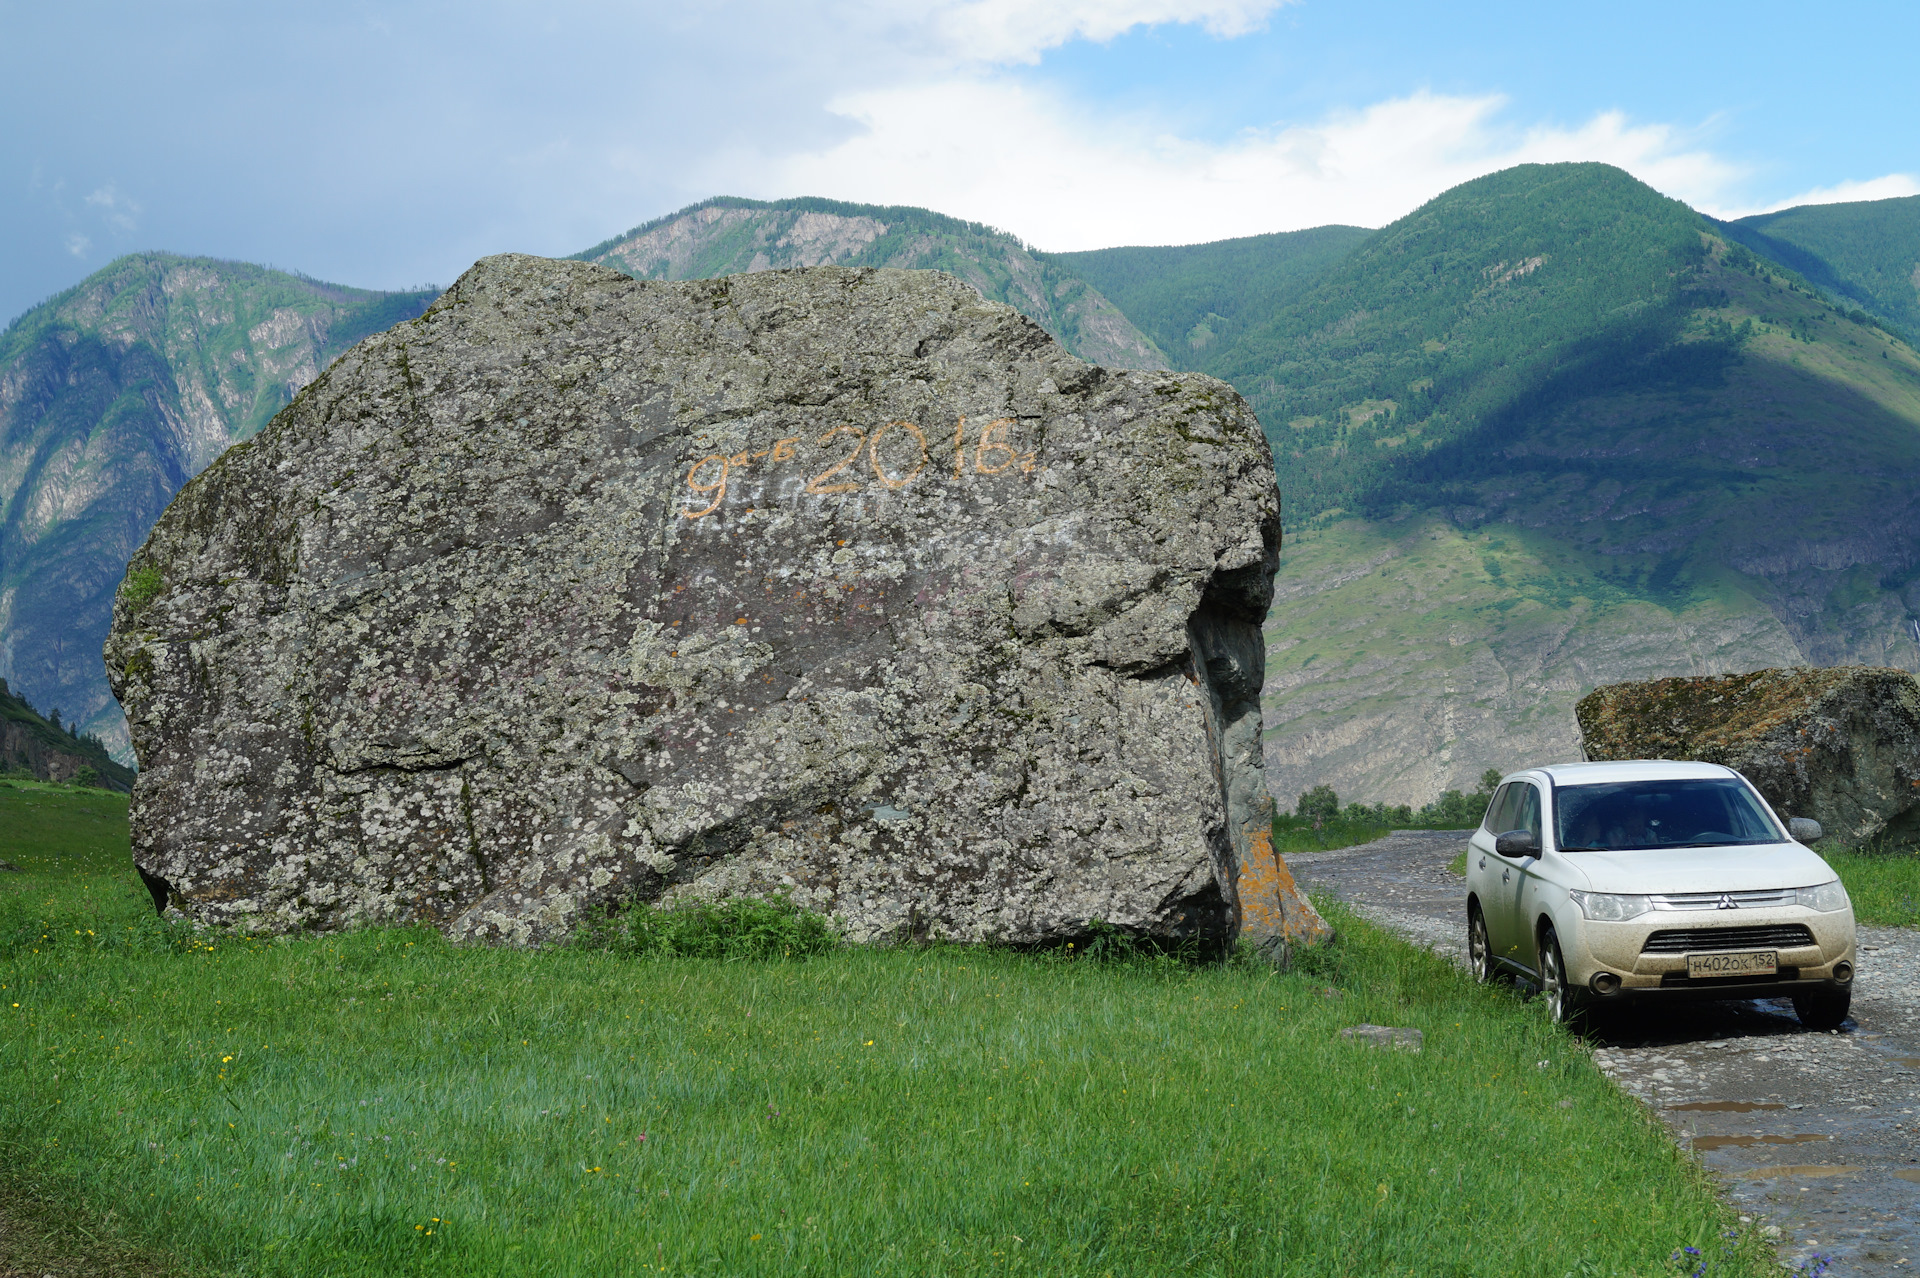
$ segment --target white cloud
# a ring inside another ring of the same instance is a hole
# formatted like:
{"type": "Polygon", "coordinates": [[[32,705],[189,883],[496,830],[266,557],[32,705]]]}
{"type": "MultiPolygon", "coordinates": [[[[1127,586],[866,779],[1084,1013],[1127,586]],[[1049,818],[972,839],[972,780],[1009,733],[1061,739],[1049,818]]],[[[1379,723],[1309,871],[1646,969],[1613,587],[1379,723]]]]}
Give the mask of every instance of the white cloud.
{"type": "Polygon", "coordinates": [[[1269,14],[1291,0],[964,0],[932,11],[933,26],[950,52],[966,60],[990,63],[1035,63],[1042,52],[1079,38],[1104,43],[1137,27],[1171,24],[1196,24],[1218,38],[1242,36],[1260,28],[1269,14]]]}
{"type": "Polygon", "coordinates": [[[1795,206],[1889,199],[1920,194],[1920,178],[1913,174],[1893,173],[1869,180],[1843,182],[1830,187],[1815,188],[1759,208],[1746,209],[1721,216],[1736,216],[1772,212],[1795,206]]]}
{"type": "Polygon", "coordinates": [[[64,237],[63,245],[68,253],[77,258],[84,258],[91,247],[91,240],[83,234],[76,232],[70,232],[64,237]]]}
{"type": "Polygon", "coordinates": [[[123,232],[131,232],[137,228],[137,216],[141,210],[140,205],[118,190],[112,182],[98,188],[84,197],[84,204],[98,211],[98,215],[113,229],[123,232]]]}
{"type": "Polygon", "coordinates": [[[1255,131],[1219,145],[1178,137],[1149,119],[1094,115],[1042,90],[1009,79],[982,77],[847,94],[833,107],[862,126],[858,134],[824,149],[741,166],[738,157],[708,175],[714,189],[768,196],[827,194],[850,200],[921,205],[1006,228],[1048,249],[1067,250],[1123,244],[1187,243],[1333,223],[1380,226],[1462,181],[1520,163],[1591,159],[1615,164],[1696,207],[1715,206],[1743,173],[1669,126],[1631,124],[1619,113],[1604,113],[1577,127],[1514,128],[1502,122],[1503,97],[1417,93],[1301,125],[1255,131]]]}

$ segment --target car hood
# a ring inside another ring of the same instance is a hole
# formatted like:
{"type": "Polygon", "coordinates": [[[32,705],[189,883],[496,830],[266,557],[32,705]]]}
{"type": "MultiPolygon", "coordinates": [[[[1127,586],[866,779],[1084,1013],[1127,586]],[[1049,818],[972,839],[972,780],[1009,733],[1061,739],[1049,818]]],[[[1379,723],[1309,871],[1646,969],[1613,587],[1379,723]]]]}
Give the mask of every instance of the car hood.
{"type": "Polygon", "coordinates": [[[1612,893],[1655,894],[1694,892],[1759,890],[1807,886],[1828,882],[1837,877],[1820,856],[1798,843],[1604,852],[1576,852],[1563,854],[1567,862],[1587,877],[1591,890],[1612,893]]]}

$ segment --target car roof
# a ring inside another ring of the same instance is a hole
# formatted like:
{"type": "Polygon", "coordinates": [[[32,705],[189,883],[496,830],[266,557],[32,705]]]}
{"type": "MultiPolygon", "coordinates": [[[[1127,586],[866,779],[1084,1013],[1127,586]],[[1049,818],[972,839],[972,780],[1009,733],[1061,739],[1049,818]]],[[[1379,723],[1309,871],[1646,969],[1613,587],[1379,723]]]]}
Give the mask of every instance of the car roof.
{"type": "Polygon", "coordinates": [[[1694,779],[1721,779],[1739,776],[1737,772],[1722,765],[1693,761],[1645,760],[1555,764],[1529,770],[1533,774],[1544,774],[1557,785],[1574,785],[1632,781],[1652,781],[1694,779]]]}

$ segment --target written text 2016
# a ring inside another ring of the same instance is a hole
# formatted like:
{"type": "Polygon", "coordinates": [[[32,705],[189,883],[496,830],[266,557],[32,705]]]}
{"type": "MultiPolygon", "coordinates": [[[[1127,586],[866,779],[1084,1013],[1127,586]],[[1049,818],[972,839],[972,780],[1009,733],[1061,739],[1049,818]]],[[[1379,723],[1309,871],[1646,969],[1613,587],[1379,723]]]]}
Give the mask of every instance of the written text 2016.
{"type": "MultiPolygon", "coordinates": [[[[835,454],[845,445],[834,442],[850,437],[853,447],[805,482],[804,493],[826,495],[856,491],[875,482],[890,490],[905,489],[919,479],[931,461],[931,448],[925,432],[912,421],[894,419],[868,432],[847,423],[830,428],[808,446],[835,454]],[[863,452],[873,476],[870,480],[858,463],[863,452]],[[882,453],[883,442],[889,444],[885,458],[882,453]]],[[[765,450],[705,456],[694,462],[686,475],[690,496],[681,514],[695,520],[715,512],[725,499],[730,480],[741,470],[759,464],[771,467],[797,459],[803,435],[780,438],[765,450]]],[[[996,475],[1006,472],[1032,473],[1036,454],[1019,452],[1005,437],[1016,419],[1003,417],[983,423],[969,449],[967,418],[961,415],[953,431],[953,479],[962,480],[967,474],[996,475]]]]}

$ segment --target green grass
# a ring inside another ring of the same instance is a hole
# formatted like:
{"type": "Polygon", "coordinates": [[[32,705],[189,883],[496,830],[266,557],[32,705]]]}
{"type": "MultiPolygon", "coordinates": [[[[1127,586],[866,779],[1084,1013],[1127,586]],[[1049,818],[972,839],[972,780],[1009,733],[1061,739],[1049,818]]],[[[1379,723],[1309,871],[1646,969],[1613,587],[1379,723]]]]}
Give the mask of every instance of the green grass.
{"type": "MultiPolygon", "coordinates": [[[[1696,1164],[1533,1005],[1491,988],[1329,906],[1344,940],[1299,973],[1144,956],[1116,963],[1000,950],[843,949],[801,962],[629,957],[604,951],[455,948],[423,930],[255,940],[161,925],[95,822],[85,797],[0,788],[0,821],[26,874],[1,876],[0,1032],[0,1201],[55,1191],[92,1232],[134,1239],[203,1273],[306,1274],[1143,1274],[1656,1274],[1680,1245],[1710,1246],[1733,1221],[1696,1164]],[[1427,1037],[1417,1056],[1342,1042],[1337,1031],[1360,1021],[1419,1027],[1427,1037]],[[45,851],[10,833],[16,812],[36,813],[45,851]],[[63,833],[48,809],[71,803],[80,833],[63,833]]],[[[1765,1257],[1751,1239],[1715,1273],[1763,1273],[1765,1257]]]]}
{"type": "Polygon", "coordinates": [[[1323,822],[1317,831],[1311,818],[1283,814],[1276,817],[1273,824],[1274,847],[1283,855],[1335,849],[1361,844],[1385,836],[1392,828],[1386,823],[1354,820],[1338,817],[1323,822]]]}
{"type": "Polygon", "coordinates": [[[1850,850],[1824,843],[1816,849],[1841,878],[1852,901],[1857,923],[1879,926],[1920,927],[1920,848],[1908,846],[1887,850],[1850,850]]]}
{"type": "MultiPolygon", "coordinates": [[[[0,858],[57,888],[62,896],[120,885],[131,876],[128,828],[128,795],[117,792],[11,778],[0,779],[0,858]]],[[[0,876],[0,890],[8,886],[9,878],[0,876]]]]}

